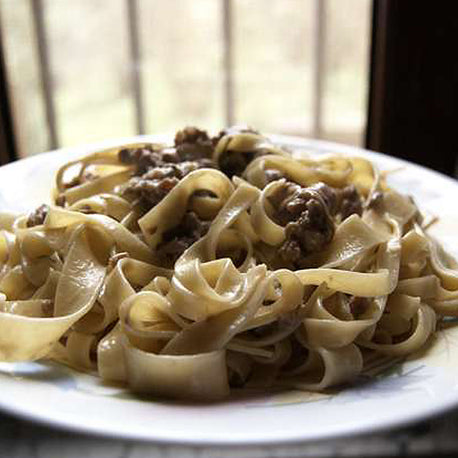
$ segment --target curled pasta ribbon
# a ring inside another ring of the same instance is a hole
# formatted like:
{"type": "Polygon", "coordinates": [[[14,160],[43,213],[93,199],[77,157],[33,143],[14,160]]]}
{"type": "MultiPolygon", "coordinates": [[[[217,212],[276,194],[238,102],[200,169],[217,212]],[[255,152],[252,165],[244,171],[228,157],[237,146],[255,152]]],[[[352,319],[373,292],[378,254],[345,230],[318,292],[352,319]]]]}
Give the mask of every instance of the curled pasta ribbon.
{"type": "Polygon", "coordinates": [[[390,216],[390,217],[396,221],[401,228],[414,218],[418,214],[418,210],[411,198],[404,196],[392,190],[388,190],[390,191],[385,192],[383,198],[385,210],[390,216]]]}
{"type": "MultiPolygon", "coordinates": [[[[125,145],[110,148],[92,153],[82,158],[64,164],[57,172],[55,181],[56,185],[56,190],[63,193],[66,189],[65,182],[65,175],[73,168],[77,168],[78,172],[76,178],[81,179],[89,166],[121,166],[124,168],[130,168],[119,162],[118,155],[120,150],[126,147],[125,145]]],[[[134,143],[127,145],[130,148],[141,148],[154,146],[154,144],[148,143],[134,143]]],[[[97,195],[97,192],[92,193],[97,195]]]]}
{"type": "Polygon", "coordinates": [[[294,158],[286,156],[272,155],[260,156],[250,163],[244,173],[244,178],[252,184],[262,189],[266,184],[265,171],[269,169],[277,170],[289,179],[303,186],[309,186],[315,183],[322,181],[334,187],[341,187],[345,185],[352,171],[352,167],[351,163],[348,159],[341,157],[324,157],[317,159],[294,158]]]}
{"type": "MultiPolygon", "coordinates": [[[[384,310],[386,301],[386,295],[372,299],[371,303],[362,319],[340,319],[328,311],[324,305],[324,299],[321,295],[314,303],[303,322],[304,329],[307,335],[307,340],[309,347],[314,348],[322,347],[327,348],[340,348],[349,345],[355,341],[361,333],[368,329],[378,322],[384,310]]],[[[340,294],[334,299],[338,301],[343,301],[343,297],[340,294]]],[[[339,304],[340,308],[343,308],[343,304],[339,304]]]]}
{"type": "Polygon", "coordinates": [[[146,288],[150,283],[159,278],[163,278],[171,275],[171,272],[166,269],[149,264],[130,258],[123,258],[118,261],[115,266],[107,276],[104,285],[97,299],[98,309],[93,309],[74,327],[91,333],[100,332],[113,322],[118,319],[121,305],[128,298],[136,294],[134,287],[139,287],[146,288]]]}
{"type": "Polygon", "coordinates": [[[162,353],[169,354],[188,354],[203,353],[222,349],[249,321],[254,316],[261,305],[266,293],[265,289],[268,279],[266,276],[266,270],[264,266],[257,266],[249,272],[251,279],[240,301],[238,307],[232,308],[201,321],[197,321],[182,331],[167,344],[162,351],[162,353]]]}
{"type": "MultiPolygon", "coordinates": [[[[131,168],[120,163],[118,157],[118,153],[121,147],[116,147],[91,154],[81,159],[67,163],[59,169],[56,175],[56,188],[54,194],[54,198],[63,197],[68,204],[73,205],[77,202],[91,197],[95,195],[114,192],[115,188],[127,181],[131,174],[131,168]],[[76,176],[73,172],[73,180],[76,181],[76,185],[70,187],[66,186],[65,177],[72,171],[77,170],[76,176]],[[86,181],[82,178],[89,167],[95,168],[96,174],[86,181]]],[[[131,147],[140,147],[145,146],[145,144],[135,144],[131,147]]]]}
{"type": "MultiPolygon", "coordinates": [[[[269,305],[262,305],[258,310],[255,315],[247,324],[244,329],[246,330],[269,324],[283,316],[287,316],[299,308],[303,302],[304,292],[304,287],[301,281],[290,271],[286,269],[274,271],[270,278],[270,291],[275,290],[270,298],[274,301],[269,305]]],[[[261,338],[259,341],[259,346],[265,346],[261,338]]]]}
{"type": "Polygon", "coordinates": [[[96,299],[105,276],[105,268],[93,253],[89,244],[86,227],[82,224],[74,233],[70,242],[70,247],[57,284],[52,317],[43,317],[16,315],[2,310],[0,314],[0,359],[7,361],[35,360],[47,355],[56,341],[76,322],[89,311],[96,299]]]}
{"type": "Polygon", "coordinates": [[[161,240],[162,235],[166,230],[170,229],[179,223],[187,208],[189,199],[196,191],[203,190],[209,191],[219,197],[223,203],[227,201],[233,190],[233,186],[229,179],[219,171],[212,169],[200,169],[189,174],[178,183],[162,201],[137,221],[148,244],[154,249],[161,240]]]}
{"type": "Polygon", "coordinates": [[[363,196],[368,196],[378,188],[386,189],[386,186],[380,176],[379,172],[369,160],[359,157],[353,157],[349,159],[352,167],[352,171],[349,177],[349,181],[353,184],[363,196]]]}
{"type": "Polygon", "coordinates": [[[257,200],[254,203],[251,209],[251,222],[254,229],[262,241],[272,246],[279,246],[285,239],[285,229],[274,221],[271,216],[273,211],[272,206],[268,200],[269,195],[275,192],[279,188],[284,185],[284,180],[279,180],[271,183],[266,186],[259,195],[257,200]]]}
{"type": "Polygon", "coordinates": [[[347,218],[337,226],[335,234],[329,245],[321,252],[311,255],[307,258],[307,262],[311,265],[316,265],[327,268],[339,268],[347,270],[353,270],[364,257],[369,257],[372,251],[389,240],[389,236],[385,233],[376,229],[368,224],[358,215],[354,214],[347,218]]]}
{"type": "Polygon", "coordinates": [[[401,240],[401,256],[400,279],[407,278],[414,278],[419,277],[427,265],[429,254],[428,240],[416,227],[404,235],[401,240]]]}
{"type": "MultiPolygon", "coordinates": [[[[418,308],[412,320],[412,326],[413,330],[408,337],[397,343],[378,343],[361,341],[357,342],[362,346],[375,350],[381,353],[393,356],[401,356],[413,353],[423,347],[426,342],[435,329],[436,323],[436,315],[433,309],[427,305],[419,303],[418,308]]],[[[394,327],[392,322],[381,321],[380,325],[385,328],[383,334],[389,337],[391,336],[390,330],[395,332],[395,336],[400,331],[394,327]]]]}
{"type": "Polygon", "coordinates": [[[25,230],[17,231],[17,241],[22,256],[20,262],[25,279],[35,287],[39,287],[45,283],[51,270],[62,270],[62,263],[52,245],[43,232],[25,230]]]}
{"type": "Polygon", "coordinates": [[[138,392],[152,392],[158,395],[176,398],[216,400],[226,397],[229,393],[225,354],[225,350],[187,355],[159,355],[143,351],[131,345],[127,340],[123,337],[123,352],[126,366],[127,382],[132,390],[138,392]]]}
{"type": "MultiPolygon", "coordinates": [[[[170,290],[168,297],[176,312],[191,320],[201,320],[209,316],[221,313],[229,309],[234,309],[239,307],[245,299],[246,292],[253,280],[255,269],[250,269],[245,273],[240,272],[234,265],[230,258],[215,259],[219,243],[223,235],[237,219],[251,204],[257,195],[257,190],[246,184],[242,184],[235,191],[215,219],[206,236],[189,248],[176,262],[170,290]]],[[[245,239],[245,243],[249,246],[249,240],[245,239]]]]}
{"type": "Polygon", "coordinates": [[[265,137],[259,134],[248,132],[234,134],[229,133],[221,138],[216,145],[213,157],[214,161],[218,163],[221,157],[229,152],[235,152],[247,155],[247,156],[273,154],[284,156],[288,155],[285,151],[277,147],[265,137]]]}
{"type": "Polygon", "coordinates": [[[90,371],[96,368],[96,365],[94,356],[98,342],[97,336],[93,334],[80,333],[75,331],[70,331],[66,340],[65,347],[65,356],[64,361],[68,362],[74,367],[84,370],[90,371]]]}
{"type": "Polygon", "coordinates": [[[10,212],[0,211],[0,233],[1,233],[5,234],[5,231],[10,233],[13,231],[14,225],[17,220],[21,215],[19,215],[13,212],[10,212]]]}
{"type": "Polygon", "coordinates": [[[80,211],[84,213],[95,213],[108,216],[118,221],[122,221],[127,216],[131,210],[131,204],[121,197],[105,193],[81,199],[77,201],[69,207],[69,210],[74,211],[80,211]]]}
{"type": "Polygon", "coordinates": [[[102,379],[115,382],[127,382],[126,364],[124,358],[124,352],[122,342],[124,335],[121,329],[121,324],[118,322],[113,329],[100,340],[97,347],[97,369],[102,379]]]}
{"type": "Polygon", "coordinates": [[[158,353],[166,343],[172,339],[186,324],[172,309],[169,302],[162,296],[156,292],[146,291],[132,296],[124,301],[120,309],[120,322],[125,335],[127,335],[131,344],[146,351],[158,353]]]}
{"type": "Polygon", "coordinates": [[[326,388],[348,382],[355,378],[361,372],[363,365],[363,360],[360,349],[354,344],[334,349],[318,348],[310,352],[306,362],[302,365],[301,369],[296,371],[296,374],[280,379],[277,383],[278,385],[308,391],[321,391],[326,388]]]}
{"type": "Polygon", "coordinates": [[[391,292],[390,276],[388,270],[382,268],[379,272],[371,273],[365,273],[339,270],[335,269],[320,268],[318,269],[305,269],[295,272],[304,285],[319,285],[325,282],[331,289],[356,296],[369,297],[385,295],[391,292]]]}
{"type": "Polygon", "coordinates": [[[440,280],[443,287],[449,290],[458,290],[458,268],[454,260],[447,256],[443,249],[439,246],[437,242],[431,239],[429,240],[430,260],[431,268],[440,280]]]}
{"type": "Polygon", "coordinates": [[[61,209],[57,207],[51,207],[45,221],[45,229],[59,229],[68,228],[82,222],[93,226],[99,229],[112,238],[118,247],[120,251],[125,251],[134,258],[147,262],[154,263],[154,257],[149,247],[130,231],[117,221],[104,215],[87,215],[82,213],[61,209]]]}
{"type": "Polygon", "coordinates": [[[112,192],[115,188],[125,182],[131,176],[131,171],[127,169],[105,175],[77,186],[71,187],[61,194],[65,197],[66,202],[71,205],[81,200],[89,198],[95,194],[100,194],[112,192]]]}

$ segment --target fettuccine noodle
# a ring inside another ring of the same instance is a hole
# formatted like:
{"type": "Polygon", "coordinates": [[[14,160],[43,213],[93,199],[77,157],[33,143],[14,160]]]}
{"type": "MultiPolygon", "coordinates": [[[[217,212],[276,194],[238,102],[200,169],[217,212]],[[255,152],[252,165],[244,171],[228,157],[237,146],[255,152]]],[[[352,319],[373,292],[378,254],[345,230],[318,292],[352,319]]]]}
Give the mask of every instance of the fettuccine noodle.
{"type": "Polygon", "coordinates": [[[442,316],[458,316],[458,265],[426,231],[422,217],[413,200],[388,187],[383,176],[369,160],[359,157],[293,153],[251,129],[229,129],[212,138],[192,127],[177,133],[174,146],[142,143],[100,151],[62,166],[57,173],[52,205],[42,206],[29,215],[0,214],[0,361],[28,361],[48,358],[81,370],[96,372],[104,381],[125,383],[134,391],[179,398],[213,400],[228,396],[231,387],[266,388],[280,386],[306,390],[321,390],[353,380],[373,364],[374,359],[409,355],[426,345],[442,316]]]}

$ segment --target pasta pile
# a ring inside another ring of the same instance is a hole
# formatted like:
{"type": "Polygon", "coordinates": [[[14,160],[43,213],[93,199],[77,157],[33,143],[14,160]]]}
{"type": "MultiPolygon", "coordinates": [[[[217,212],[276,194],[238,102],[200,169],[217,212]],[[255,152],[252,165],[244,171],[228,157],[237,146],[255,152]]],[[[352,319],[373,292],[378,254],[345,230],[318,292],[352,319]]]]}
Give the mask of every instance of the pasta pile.
{"type": "Polygon", "coordinates": [[[392,190],[369,160],[359,157],[300,154],[288,151],[252,129],[228,129],[212,139],[199,129],[187,128],[177,134],[174,145],[132,144],[97,152],[63,166],[56,175],[54,204],[39,208],[33,215],[0,214],[0,361],[55,360],[80,370],[95,371],[103,380],[126,383],[133,391],[177,398],[215,400],[228,396],[231,387],[266,388],[280,386],[314,391],[348,382],[384,358],[398,358],[424,347],[442,316],[458,316],[458,274],[456,262],[426,233],[426,226],[413,200],[392,190]]]}

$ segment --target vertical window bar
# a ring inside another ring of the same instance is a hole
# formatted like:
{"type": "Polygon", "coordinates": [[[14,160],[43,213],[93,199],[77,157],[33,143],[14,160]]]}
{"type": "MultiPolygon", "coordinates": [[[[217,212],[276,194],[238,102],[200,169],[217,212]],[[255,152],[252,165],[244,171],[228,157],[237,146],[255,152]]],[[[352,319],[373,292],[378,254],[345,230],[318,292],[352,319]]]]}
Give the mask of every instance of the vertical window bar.
{"type": "Polygon", "coordinates": [[[222,0],[223,4],[223,12],[222,16],[223,26],[223,67],[224,75],[223,74],[224,87],[225,122],[227,127],[234,123],[234,99],[233,76],[233,65],[232,20],[232,11],[233,9],[232,0],[222,0]]]}
{"type": "Polygon", "coordinates": [[[313,113],[312,134],[314,138],[322,138],[322,113],[324,86],[324,81],[325,63],[324,59],[325,39],[325,32],[326,0],[314,0],[314,31],[313,68],[313,81],[312,88],[313,92],[312,96],[313,104],[313,113]]]}
{"type": "Polygon", "coordinates": [[[141,80],[141,69],[140,42],[138,23],[138,0],[127,0],[128,22],[129,44],[130,59],[131,79],[131,84],[135,109],[136,127],[137,133],[141,135],[145,133],[144,113],[144,107],[141,80]]]}
{"type": "Polygon", "coordinates": [[[372,11],[372,31],[370,61],[370,68],[366,136],[366,147],[380,152],[383,148],[382,143],[382,132],[385,120],[383,114],[385,111],[386,71],[387,47],[389,14],[391,10],[392,4],[376,0],[373,2],[372,11]]]}
{"type": "Polygon", "coordinates": [[[54,149],[58,147],[59,143],[56,122],[56,114],[52,86],[52,78],[50,64],[49,51],[45,27],[44,14],[44,4],[42,0],[31,0],[33,22],[39,60],[39,68],[42,92],[45,104],[49,143],[49,148],[54,149]]]}

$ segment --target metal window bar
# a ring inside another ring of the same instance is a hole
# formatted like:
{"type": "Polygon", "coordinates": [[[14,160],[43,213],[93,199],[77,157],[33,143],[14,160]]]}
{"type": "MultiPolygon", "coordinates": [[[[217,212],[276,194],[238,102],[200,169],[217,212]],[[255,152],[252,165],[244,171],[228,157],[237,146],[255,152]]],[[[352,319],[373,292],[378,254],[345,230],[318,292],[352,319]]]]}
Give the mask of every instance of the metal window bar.
{"type": "Polygon", "coordinates": [[[234,95],[233,72],[234,65],[233,58],[232,21],[233,7],[232,0],[222,0],[222,19],[223,41],[223,80],[224,102],[224,115],[226,127],[234,124],[234,95]]]}
{"type": "MultiPolygon", "coordinates": [[[[59,143],[56,119],[56,113],[52,87],[52,80],[48,45],[44,17],[44,5],[42,0],[31,0],[34,28],[36,36],[42,92],[45,104],[50,149],[58,148],[59,143]]],[[[317,138],[322,137],[322,110],[324,86],[323,84],[324,66],[326,0],[315,0],[314,5],[315,30],[314,28],[312,101],[313,111],[312,135],[317,138]]],[[[131,66],[131,77],[132,93],[135,109],[136,129],[138,134],[145,134],[145,111],[141,79],[141,64],[140,41],[138,23],[138,0],[126,0],[127,6],[129,45],[129,54],[131,66]]],[[[232,0],[222,0],[223,59],[224,116],[226,125],[234,124],[234,77],[232,22],[233,8],[232,0]]]]}
{"type": "Polygon", "coordinates": [[[126,0],[127,2],[129,44],[131,80],[132,93],[135,110],[136,129],[138,134],[145,134],[145,111],[141,77],[141,63],[140,40],[138,22],[138,4],[137,0],[126,0]]]}
{"type": "Polygon", "coordinates": [[[313,112],[312,133],[313,137],[317,138],[321,138],[323,134],[322,124],[323,110],[324,78],[325,70],[325,40],[326,30],[325,26],[326,6],[326,0],[315,0],[314,5],[314,25],[313,52],[312,99],[313,112]]]}
{"type": "Polygon", "coordinates": [[[50,149],[56,149],[59,145],[59,141],[56,122],[56,113],[52,87],[52,78],[50,66],[49,52],[44,17],[45,17],[44,4],[42,0],[31,0],[32,14],[34,29],[39,60],[39,68],[42,92],[45,105],[47,127],[48,131],[48,139],[50,149]]]}

